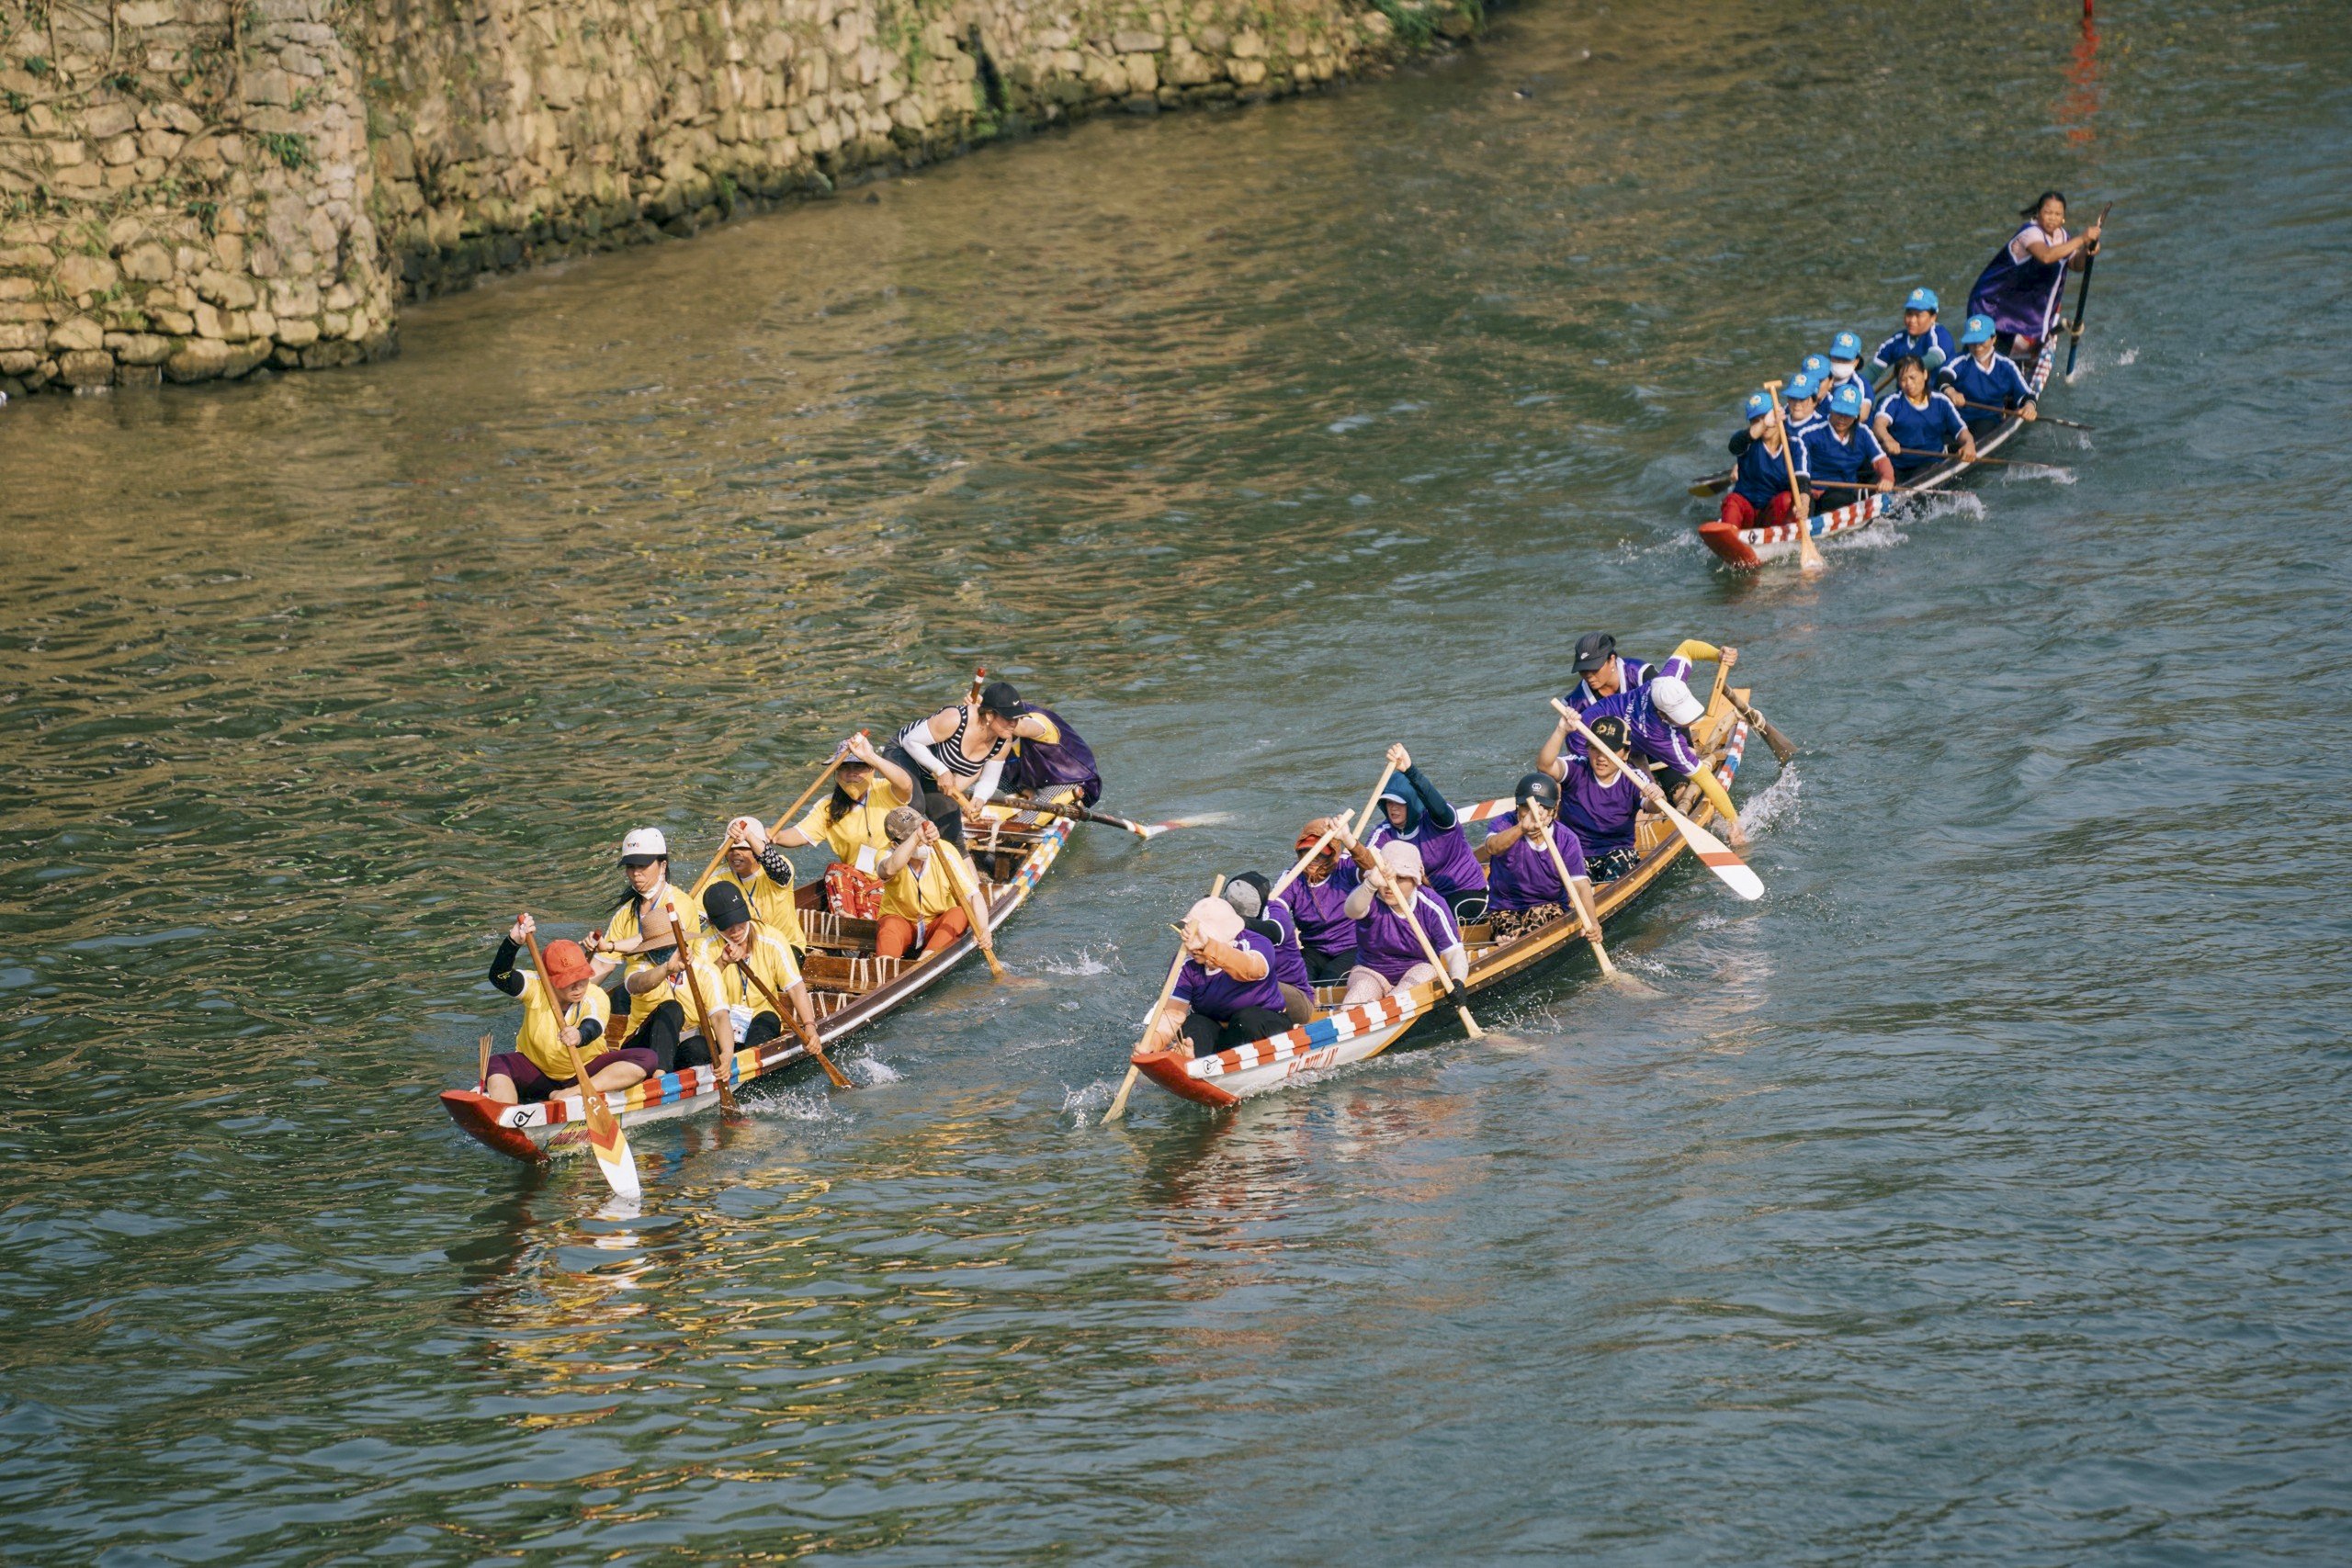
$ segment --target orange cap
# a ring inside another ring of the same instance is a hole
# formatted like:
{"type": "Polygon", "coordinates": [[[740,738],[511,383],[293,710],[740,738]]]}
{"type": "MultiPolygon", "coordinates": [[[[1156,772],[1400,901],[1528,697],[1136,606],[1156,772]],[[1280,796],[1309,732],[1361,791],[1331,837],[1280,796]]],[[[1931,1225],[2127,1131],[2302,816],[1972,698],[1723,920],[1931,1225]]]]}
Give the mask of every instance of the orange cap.
{"type": "Polygon", "coordinates": [[[559,989],[590,977],[593,971],[585,953],[577,942],[568,940],[560,940],[546,944],[541,953],[546,980],[559,989]]]}

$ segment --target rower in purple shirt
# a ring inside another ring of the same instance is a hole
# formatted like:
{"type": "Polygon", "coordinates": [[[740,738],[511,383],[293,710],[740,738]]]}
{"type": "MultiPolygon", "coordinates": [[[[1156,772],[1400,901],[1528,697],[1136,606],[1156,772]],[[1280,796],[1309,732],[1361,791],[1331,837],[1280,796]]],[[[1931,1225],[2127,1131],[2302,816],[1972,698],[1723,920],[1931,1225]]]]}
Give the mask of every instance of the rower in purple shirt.
{"type": "Polygon", "coordinates": [[[1273,976],[1272,943],[1246,927],[1241,916],[1221,897],[1199,899],[1189,910],[1181,931],[1185,956],[1167,1002],[1158,1010],[1140,1048],[1145,1053],[1173,1050],[1191,1056],[1211,1055],[1284,1032],[1293,1027],[1273,976]]]}
{"type": "Polygon", "coordinates": [[[1397,840],[1387,840],[1376,854],[1360,840],[1350,840],[1350,851],[1365,879],[1347,898],[1347,911],[1357,922],[1357,963],[1349,975],[1342,1006],[1354,1006],[1378,999],[1392,991],[1439,979],[1408,920],[1419,926],[1444,968],[1446,984],[1456,992],[1468,973],[1467,955],[1455,919],[1445,901],[1424,885],[1425,870],[1420,853],[1412,843],[1397,840]]]}
{"type": "MultiPolygon", "coordinates": [[[[1634,838],[1643,796],[1633,775],[1589,750],[1559,754],[1541,765],[1560,784],[1562,819],[1577,838],[1594,886],[1603,886],[1632,871],[1640,860],[1634,838]]],[[[1631,742],[1623,716],[1604,716],[1589,722],[1609,750],[1624,757],[1631,742]]]]}
{"type": "MultiPolygon", "coordinates": [[[[1280,898],[1293,915],[1307,972],[1316,982],[1343,981],[1355,962],[1356,921],[1344,911],[1345,900],[1360,883],[1355,865],[1336,841],[1325,845],[1280,898]]],[[[1309,821],[1297,838],[1294,850],[1302,853],[1314,847],[1333,825],[1328,818],[1309,821]]]]}
{"type": "MultiPolygon", "coordinates": [[[[1594,631],[1580,637],[1576,645],[1574,669],[1579,678],[1576,686],[1562,698],[1565,704],[1580,714],[1603,700],[1647,682],[1654,670],[1645,661],[1618,653],[1612,634],[1594,631]]],[[[1560,727],[1565,738],[1566,725],[1560,727]]]]}
{"type": "Polygon", "coordinates": [[[1374,851],[1392,841],[1414,845],[1426,869],[1426,884],[1447,902],[1455,917],[1474,919],[1485,907],[1486,877],[1453,808],[1415,765],[1409,752],[1400,744],[1392,744],[1385,758],[1396,769],[1379,801],[1383,815],[1364,840],[1374,851]]]}
{"type": "Polygon", "coordinates": [[[1286,1010],[1294,1023],[1308,1023],[1314,1017],[1313,987],[1291,909],[1283,899],[1269,897],[1271,885],[1264,875],[1252,870],[1227,877],[1222,896],[1244,918],[1245,929],[1265,938],[1272,943],[1275,978],[1281,987],[1286,1010]]]}
{"type": "Polygon", "coordinates": [[[1686,782],[1695,784],[1723,819],[1724,839],[1736,850],[1747,841],[1722,780],[1704,764],[1690,729],[1703,718],[1706,707],[1692,694],[1685,680],[1694,661],[1721,658],[1720,650],[1695,639],[1686,639],[1645,686],[1598,705],[1582,717],[1588,726],[1607,716],[1624,721],[1632,751],[1627,760],[1636,766],[1662,764],[1669,788],[1686,782]]]}
{"type": "Polygon", "coordinates": [[[1524,774],[1514,790],[1518,808],[1510,824],[1487,837],[1476,852],[1487,865],[1490,896],[1487,915],[1496,941],[1508,942],[1554,924],[1573,907],[1583,920],[1591,908],[1591,885],[1584,852],[1577,836],[1559,818],[1561,785],[1546,773],[1524,774]],[[1557,864],[1543,845],[1539,834],[1549,834],[1558,855],[1557,864]],[[1560,868],[1566,870],[1570,885],[1562,886],[1560,868]]]}

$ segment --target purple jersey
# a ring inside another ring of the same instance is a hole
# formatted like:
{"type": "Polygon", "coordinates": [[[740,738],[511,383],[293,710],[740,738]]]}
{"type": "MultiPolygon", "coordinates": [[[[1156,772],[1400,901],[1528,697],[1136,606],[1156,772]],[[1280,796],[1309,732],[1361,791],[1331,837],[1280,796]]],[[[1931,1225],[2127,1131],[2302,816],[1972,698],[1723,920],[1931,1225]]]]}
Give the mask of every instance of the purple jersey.
{"type": "MultiPolygon", "coordinates": [[[[1357,923],[1357,962],[1394,984],[1414,965],[1428,962],[1406,919],[1376,892],[1370,913],[1357,923]]],[[[1458,929],[1445,902],[1425,886],[1415,890],[1412,914],[1440,956],[1461,942],[1458,929]]]]}
{"type": "Polygon", "coordinates": [[[1431,828],[1425,820],[1409,835],[1397,832],[1384,816],[1364,843],[1376,853],[1387,841],[1401,840],[1414,845],[1421,854],[1428,885],[1444,894],[1473,892],[1486,887],[1486,872],[1476,859],[1461,823],[1442,830],[1431,828]]]}
{"type": "MultiPolygon", "coordinates": [[[[1646,661],[1618,654],[1622,671],[1623,690],[1632,690],[1646,683],[1656,671],[1646,661]]],[[[1580,678],[1576,685],[1563,699],[1565,705],[1580,715],[1604,699],[1591,688],[1588,678],[1580,678]]]]}
{"type": "Polygon", "coordinates": [[[1273,977],[1279,982],[1312,994],[1313,985],[1306,965],[1294,914],[1283,897],[1276,897],[1265,906],[1264,919],[1277,928],[1280,935],[1273,953],[1273,977]]]}
{"type": "MultiPolygon", "coordinates": [[[[1539,843],[1523,835],[1488,863],[1491,909],[1508,911],[1523,910],[1545,904],[1566,905],[1566,894],[1551,857],[1539,843]]],[[[1564,822],[1555,821],[1550,831],[1570,877],[1589,876],[1587,859],[1576,835],[1564,822]]]]}
{"type": "MultiPolygon", "coordinates": [[[[1671,723],[1654,706],[1649,684],[1602,701],[1582,716],[1589,727],[1603,716],[1619,716],[1625,720],[1630,739],[1630,750],[1654,761],[1665,762],[1677,773],[1687,776],[1696,773],[1702,761],[1688,733],[1671,723]]],[[[1692,661],[1678,656],[1666,660],[1655,673],[1687,681],[1692,661]]]]}
{"type": "Polygon", "coordinates": [[[1319,953],[1345,953],[1352,950],[1356,941],[1355,923],[1344,912],[1345,898],[1359,884],[1358,869],[1351,859],[1342,858],[1327,879],[1318,884],[1310,882],[1303,875],[1284,892],[1282,899],[1292,912],[1301,945],[1319,953]]]}
{"type": "Polygon", "coordinates": [[[1622,769],[1609,785],[1600,784],[1586,756],[1569,757],[1564,782],[1561,818],[1579,840],[1589,860],[1634,845],[1635,834],[1635,821],[1643,798],[1633,777],[1622,769]]]}
{"type": "Polygon", "coordinates": [[[2044,337],[2058,316],[2067,263],[2037,261],[2026,247],[2032,239],[2052,245],[2066,243],[2069,235],[2062,226],[2054,234],[2043,232],[2037,220],[2029,220],[1991,259],[1973,287],[1968,303],[1968,313],[1990,316],[1998,332],[2044,337]]]}
{"type": "Polygon", "coordinates": [[[1244,929],[1234,941],[1234,947],[1259,954],[1267,964],[1267,975],[1258,981],[1244,981],[1188,958],[1182,966],[1170,998],[1221,1023],[1230,1021],[1241,1008],[1255,1007],[1280,1012],[1285,1006],[1274,975],[1274,947],[1261,934],[1244,929]]]}

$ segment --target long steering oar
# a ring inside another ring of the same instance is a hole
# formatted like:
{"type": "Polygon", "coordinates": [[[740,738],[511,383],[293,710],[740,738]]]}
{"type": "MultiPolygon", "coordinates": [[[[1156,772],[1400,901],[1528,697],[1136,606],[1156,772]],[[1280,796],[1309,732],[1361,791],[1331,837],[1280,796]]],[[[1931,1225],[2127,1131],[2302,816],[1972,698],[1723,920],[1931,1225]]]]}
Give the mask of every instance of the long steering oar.
{"type": "MultiPolygon", "coordinates": [[[[566,1044],[581,1095],[591,1148],[602,1174],[616,1195],[634,1200],[643,1192],[633,1154],[618,1122],[602,1092],[594,1088],[577,1043],[566,1044]]],[[[526,932],[526,941],[535,969],[547,998],[560,1039],[563,1027],[554,986],[550,982],[535,932],[526,932]]]]}
{"type": "Polygon", "coordinates": [[[1748,705],[1728,685],[1731,671],[1738,658],[1737,649],[1725,649],[1719,660],[1717,672],[1708,705],[1711,711],[1717,697],[1725,698],[1736,712],[1763,737],[1780,762],[1784,765],[1796,754],[1797,747],[1784,736],[1760,713],[1748,705]]]}
{"type": "Polygon", "coordinates": [[[756,973],[747,960],[739,963],[738,967],[768,1001],[779,1019],[798,1034],[808,1055],[817,1061],[835,1089],[851,1089],[856,1086],[825,1052],[817,1029],[802,1021],[797,1013],[756,973]]]}
{"type": "MultiPolygon", "coordinates": [[[[846,745],[837,748],[832,757],[819,773],[814,781],[777,820],[770,831],[777,834],[791,825],[796,815],[826,783],[847,757],[846,745]]],[[[731,846],[731,842],[723,840],[719,848],[688,893],[688,897],[698,897],[713,878],[731,846]]]]}
{"type": "MultiPolygon", "coordinates": [[[[677,959],[683,964],[689,991],[694,999],[706,1045],[712,1045],[715,1036],[714,1016],[700,985],[699,974],[673,897],[664,898],[664,910],[677,959]]],[[[728,1046],[723,1053],[714,1052],[713,1066],[722,1112],[730,1117],[740,1114],[733,1088],[734,1049],[730,1015],[728,1046]]]]}
{"type": "MultiPolygon", "coordinates": [[[[2085,256],[2075,316],[2068,329],[2070,337],[2068,355],[2064,373],[2065,379],[2071,383],[2074,378],[2090,283],[2098,252],[2095,242],[2085,256]]],[[[2110,203],[2104,208],[2096,227],[2102,228],[2114,204],[2110,203]]]]}
{"type": "Polygon", "coordinates": [[[1007,797],[1004,804],[1025,812],[1101,824],[1126,831],[1147,841],[1163,833],[1183,828],[1202,826],[1221,818],[1222,814],[1195,815],[1151,824],[1138,823],[1111,812],[1076,803],[1043,802],[1026,795],[1007,797]]]}
{"type": "MultiPolygon", "coordinates": [[[[1186,954],[1180,943],[1157,998],[1145,1016],[1143,1039],[1139,1039],[1136,1049],[1140,1049],[1160,1010],[1166,1004],[1179,977],[1186,954]]],[[[1102,1120],[1106,1124],[1123,1118],[1130,1094],[1140,1074],[1132,1062],[1102,1120]]],[[[1213,881],[1209,897],[1220,896],[1226,878],[1220,874],[1213,881]]]]}
{"type": "Polygon", "coordinates": [[[1442,985],[1453,1001],[1466,1035],[1475,1042],[1486,1036],[1466,1005],[1466,994],[1462,985],[1446,969],[1412,905],[1406,903],[1394,874],[1383,866],[1378,874],[1384,879],[1377,886],[1404,924],[1413,931],[1437,981],[1442,985]]]}
{"type": "Polygon", "coordinates": [[[1761,897],[1764,886],[1750,867],[1718,839],[1678,810],[1645,770],[1633,769],[1599,739],[1576,713],[1555,698],[1552,704],[1576,731],[1583,735],[1593,750],[1632,776],[1649,802],[1663,813],[1701,861],[1742,898],[1752,900],[1761,897]]]}
{"type": "Polygon", "coordinates": [[[1792,504],[1792,517],[1797,530],[1802,570],[1809,574],[1826,570],[1826,563],[1812,536],[1811,521],[1805,514],[1805,507],[1794,465],[1794,434],[1782,414],[1779,393],[1782,382],[1772,380],[1764,382],[1782,439],[1783,457],[1792,504]]]}

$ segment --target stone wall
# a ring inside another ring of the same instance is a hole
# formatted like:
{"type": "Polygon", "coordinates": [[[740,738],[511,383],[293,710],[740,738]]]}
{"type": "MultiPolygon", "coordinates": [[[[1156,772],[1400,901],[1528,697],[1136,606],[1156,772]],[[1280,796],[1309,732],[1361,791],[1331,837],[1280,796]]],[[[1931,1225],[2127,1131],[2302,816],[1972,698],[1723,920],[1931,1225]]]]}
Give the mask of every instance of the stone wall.
{"type": "Polygon", "coordinates": [[[749,206],[825,193],[864,171],[926,161],[1013,130],[1115,107],[1137,112],[1304,91],[1476,28],[1478,0],[1076,0],[1056,6],[996,0],[0,0],[0,391],[193,380],[349,363],[391,351],[398,302],[544,258],[693,231],[749,206]]]}

